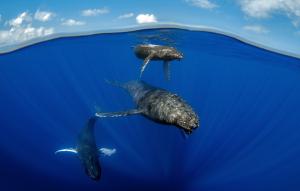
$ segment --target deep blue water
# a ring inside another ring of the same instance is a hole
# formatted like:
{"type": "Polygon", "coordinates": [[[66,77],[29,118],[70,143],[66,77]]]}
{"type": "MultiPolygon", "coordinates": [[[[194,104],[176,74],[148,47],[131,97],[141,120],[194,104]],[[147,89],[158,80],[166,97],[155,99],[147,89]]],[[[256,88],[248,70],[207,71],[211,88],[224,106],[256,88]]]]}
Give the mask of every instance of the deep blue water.
{"type": "Polygon", "coordinates": [[[14,190],[151,190],[218,190],[300,190],[300,60],[263,50],[226,36],[212,33],[170,29],[169,31],[149,30],[125,33],[105,34],[57,39],[33,45],[11,53],[0,55],[0,191],[14,190]],[[54,155],[56,149],[75,146],[77,134],[97,108],[103,111],[118,111],[133,108],[134,104],[126,92],[105,82],[105,79],[116,80],[123,82],[138,78],[142,61],[135,57],[132,47],[138,43],[147,42],[164,44],[168,42],[155,39],[145,40],[141,36],[161,33],[176,42],[175,46],[184,53],[185,58],[181,62],[174,61],[171,65],[171,81],[164,80],[161,62],[151,62],[145,71],[143,79],[150,84],[167,89],[178,94],[191,104],[200,117],[200,126],[188,139],[184,139],[180,131],[172,126],[158,124],[139,115],[120,118],[107,118],[98,120],[96,127],[97,142],[99,147],[117,148],[117,153],[109,157],[100,157],[102,168],[102,177],[100,182],[94,182],[86,176],[79,160],[72,154],[54,155]]]}

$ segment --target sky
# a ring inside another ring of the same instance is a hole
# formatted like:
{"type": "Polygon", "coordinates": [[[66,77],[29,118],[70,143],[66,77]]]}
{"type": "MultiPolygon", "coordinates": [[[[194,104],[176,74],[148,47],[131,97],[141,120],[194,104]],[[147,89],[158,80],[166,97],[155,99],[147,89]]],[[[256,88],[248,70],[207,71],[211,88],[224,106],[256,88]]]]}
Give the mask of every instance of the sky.
{"type": "Polygon", "coordinates": [[[173,22],[188,25],[198,25],[217,28],[223,31],[229,32],[247,39],[254,42],[273,48],[300,55],[300,0],[163,0],[151,0],[147,1],[137,0],[32,0],[28,1],[12,0],[0,0],[0,49],[8,46],[18,44],[36,38],[46,36],[57,33],[68,33],[117,28],[122,28],[135,25],[142,25],[173,22]]]}

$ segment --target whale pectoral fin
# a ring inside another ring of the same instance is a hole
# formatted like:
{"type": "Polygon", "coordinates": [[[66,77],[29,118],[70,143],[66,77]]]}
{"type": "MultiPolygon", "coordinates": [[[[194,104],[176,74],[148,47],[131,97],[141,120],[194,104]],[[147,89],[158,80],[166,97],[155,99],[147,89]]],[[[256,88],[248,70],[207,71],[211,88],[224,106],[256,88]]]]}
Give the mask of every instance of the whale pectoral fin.
{"type": "Polygon", "coordinates": [[[143,63],[140,73],[140,78],[141,78],[144,71],[146,67],[152,58],[153,58],[154,54],[150,54],[150,55],[146,57],[143,63]]]}
{"type": "Polygon", "coordinates": [[[68,148],[64,149],[61,149],[56,151],[55,154],[62,152],[69,152],[77,154],[78,153],[76,149],[72,148],[68,148]]]}
{"type": "Polygon", "coordinates": [[[99,112],[95,113],[95,116],[100,118],[105,117],[119,117],[131,115],[138,114],[142,113],[143,111],[139,109],[132,109],[132,110],[117,112],[109,112],[103,113],[105,112],[99,112]]]}
{"type": "Polygon", "coordinates": [[[105,156],[110,156],[116,153],[116,149],[114,147],[113,149],[107,148],[100,148],[99,150],[100,154],[104,155],[105,156]]]}
{"type": "Polygon", "coordinates": [[[164,75],[166,79],[166,80],[170,80],[170,62],[168,61],[164,61],[163,65],[164,75]]]}

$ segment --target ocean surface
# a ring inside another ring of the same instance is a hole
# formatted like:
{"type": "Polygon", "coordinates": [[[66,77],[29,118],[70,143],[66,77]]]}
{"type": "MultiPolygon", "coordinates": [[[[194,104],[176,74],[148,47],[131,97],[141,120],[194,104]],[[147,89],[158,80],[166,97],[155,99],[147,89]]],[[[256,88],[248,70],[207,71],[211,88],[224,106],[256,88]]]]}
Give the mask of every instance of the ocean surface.
{"type": "Polygon", "coordinates": [[[39,43],[8,53],[0,55],[0,191],[23,190],[64,190],[68,191],[97,190],[152,190],[221,191],[225,190],[238,191],[281,190],[292,191],[300,189],[300,60],[269,51],[247,44],[228,36],[207,32],[201,32],[178,29],[149,29],[139,31],[60,38],[39,43]],[[76,146],[77,135],[84,126],[88,118],[97,111],[119,111],[135,108],[131,98],[123,89],[109,85],[105,80],[116,80],[122,82],[138,79],[142,61],[133,54],[133,46],[143,43],[173,45],[184,54],[184,60],[171,62],[171,81],[164,80],[162,63],[157,61],[150,62],[143,75],[143,80],[152,85],[166,89],[179,95],[191,105],[200,117],[200,127],[186,139],[179,129],[173,126],[159,124],[139,115],[124,117],[99,119],[96,125],[95,134],[99,147],[114,148],[118,151],[112,156],[100,156],[102,171],[102,179],[98,182],[93,181],[86,175],[80,161],[73,153],[53,154],[58,149],[76,146]]]}

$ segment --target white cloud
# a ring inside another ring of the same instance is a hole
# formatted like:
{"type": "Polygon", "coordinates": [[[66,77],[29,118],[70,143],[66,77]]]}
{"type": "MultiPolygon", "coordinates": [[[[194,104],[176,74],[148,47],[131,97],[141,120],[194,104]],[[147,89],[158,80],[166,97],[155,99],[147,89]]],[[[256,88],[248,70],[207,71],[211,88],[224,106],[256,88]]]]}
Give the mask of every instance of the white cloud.
{"type": "Polygon", "coordinates": [[[136,19],[137,23],[141,24],[148,23],[155,23],[157,22],[157,18],[152,14],[141,14],[137,15],[136,19]]]}
{"type": "Polygon", "coordinates": [[[130,18],[134,16],[134,13],[129,13],[121,15],[117,18],[119,19],[123,19],[130,18]]]}
{"type": "Polygon", "coordinates": [[[264,34],[269,32],[265,27],[258,25],[246,25],[248,26],[244,26],[243,29],[251,32],[264,34]]]}
{"type": "Polygon", "coordinates": [[[28,26],[15,28],[10,29],[9,34],[14,38],[16,42],[23,41],[24,41],[35,38],[45,36],[52,34],[53,34],[54,30],[53,28],[37,27],[39,28],[32,27],[31,24],[26,25],[28,26]]]}
{"type": "Polygon", "coordinates": [[[9,25],[13,27],[17,27],[21,25],[25,22],[31,22],[32,20],[31,16],[30,15],[28,12],[24,12],[20,14],[16,17],[17,18],[11,19],[12,20],[8,21],[9,25]]]}
{"type": "Polygon", "coordinates": [[[187,0],[185,1],[193,6],[205,9],[213,9],[217,7],[218,7],[217,4],[214,3],[209,0],[187,0]]]}
{"type": "Polygon", "coordinates": [[[273,13],[274,14],[279,13],[284,14],[290,18],[294,23],[298,23],[300,19],[300,0],[240,0],[241,7],[242,9],[248,16],[256,18],[266,18],[271,17],[273,13]]]}
{"type": "Polygon", "coordinates": [[[67,26],[81,26],[86,24],[86,23],[82,21],[78,21],[73,19],[66,19],[68,20],[62,19],[62,23],[60,24],[67,26]]]}
{"type": "Polygon", "coordinates": [[[9,29],[5,30],[0,30],[0,46],[4,46],[18,43],[30,40],[36,38],[46,36],[54,33],[54,28],[47,28],[42,26],[38,27],[33,27],[32,24],[32,18],[28,12],[24,12],[20,14],[16,17],[17,18],[12,19],[7,22],[9,27],[9,29]]]}
{"type": "Polygon", "coordinates": [[[44,22],[51,20],[55,15],[53,12],[43,11],[37,10],[35,13],[34,18],[37,20],[44,22]]]}
{"type": "Polygon", "coordinates": [[[81,14],[83,15],[81,16],[95,16],[109,13],[111,11],[107,8],[103,8],[99,9],[89,9],[83,10],[81,14]]]}

